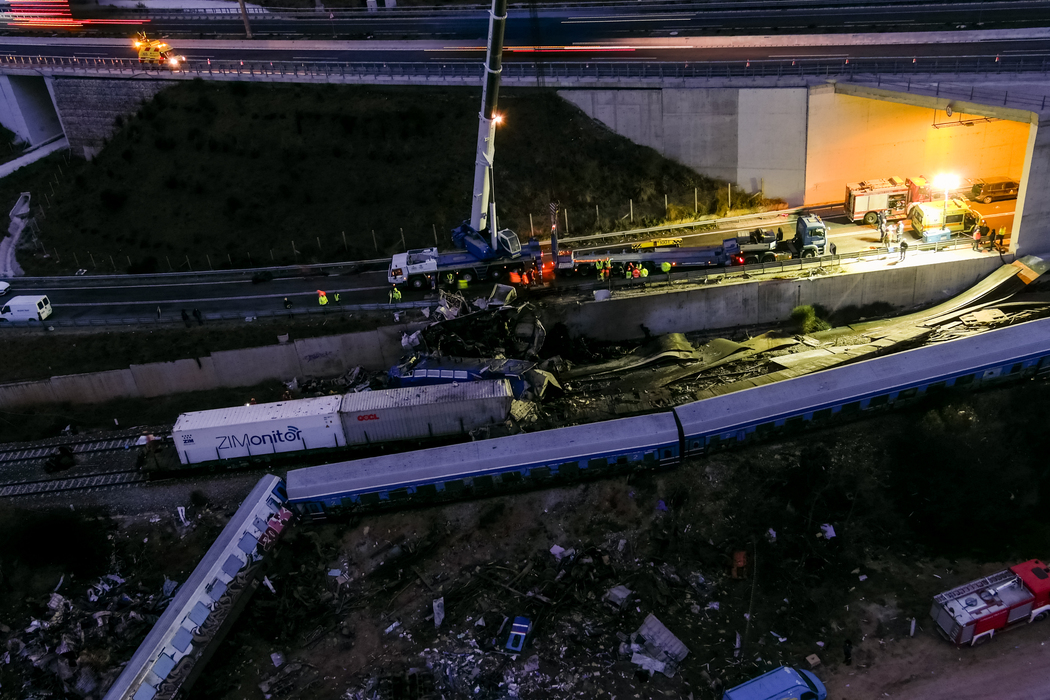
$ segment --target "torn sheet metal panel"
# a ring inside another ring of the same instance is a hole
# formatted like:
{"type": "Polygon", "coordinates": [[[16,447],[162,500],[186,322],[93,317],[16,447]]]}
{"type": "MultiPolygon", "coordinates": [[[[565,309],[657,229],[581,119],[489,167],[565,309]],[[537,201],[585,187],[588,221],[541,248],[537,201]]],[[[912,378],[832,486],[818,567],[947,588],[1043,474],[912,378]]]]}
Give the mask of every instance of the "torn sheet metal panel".
{"type": "Polygon", "coordinates": [[[531,361],[503,359],[483,359],[452,357],[422,357],[393,367],[389,372],[391,385],[397,387],[422,386],[499,379],[509,379],[514,397],[521,397],[527,389],[532,388],[532,383],[527,375],[537,364],[531,361]]]}
{"type": "Polygon", "coordinates": [[[647,642],[666,655],[676,663],[681,663],[689,653],[689,649],[664,625],[651,612],[643,622],[637,633],[647,642]]]}

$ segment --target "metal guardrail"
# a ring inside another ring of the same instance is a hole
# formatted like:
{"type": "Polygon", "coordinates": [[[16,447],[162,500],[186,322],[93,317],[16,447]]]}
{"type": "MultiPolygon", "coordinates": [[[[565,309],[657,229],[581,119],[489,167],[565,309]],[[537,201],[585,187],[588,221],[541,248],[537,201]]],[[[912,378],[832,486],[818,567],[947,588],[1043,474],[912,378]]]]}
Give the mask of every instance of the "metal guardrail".
{"type": "Polygon", "coordinates": [[[389,265],[390,258],[371,260],[299,265],[235,269],[138,274],[86,275],[68,275],[49,277],[18,277],[19,286],[49,286],[139,285],[143,284],[234,281],[241,280],[249,281],[258,274],[268,272],[273,275],[273,280],[345,275],[373,271],[386,271],[389,265]]]}
{"type": "Polygon", "coordinates": [[[716,231],[723,228],[722,224],[735,224],[747,221],[771,218],[789,217],[805,209],[814,209],[811,207],[798,207],[794,208],[778,210],[728,217],[701,219],[651,227],[591,234],[586,236],[566,237],[558,239],[560,244],[569,244],[584,241],[592,241],[613,238],[621,238],[623,243],[630,238],[663,232],[708,226],[714,226],[716,231]]]}
{"type": "MultiPolygon", "coordinates": [[[[910,61],[890,58],[836,59],[817,58],[811,59],[696,62],[623,62],[619,61],[535,63],[504,62],[502,76],[505,82],[517,79],[533,80],[541,75],[550,80],[595,81],[625,79],[659,80],[775,77],[779,78],[856,77],[891,89],[893,85],[919,88],[922,84],[891,79],[883,81],[881,76],[944,74],[1019,74],[1046,73],[1050,68],[1050,60],[1044,56],[1025,56],[1013,54],[1009,57],[916,58],[910,61]]],[[[244,78],[323,77],[327,80],[370,78],[377,79],[459,79],[475,82],[483,78],[484,68],[481,62],[377,62],[237,61],[189,60],[176,70],[145,66],[135,59],[28,56],[0,56],[0,70],[6,67],[101,75],[110,74],[141,74],[153,77],[188,78],[211,76],[234,76],[244,78]]],[[[1031,108],[1045,109],[1047,98],[1014,92],[972,88],[974,99],[993,100],[998,104],[1023,104],[1031,108]]]]}
{"type": "MultiPolygon", "coordinates": [[[[338,306],[331,304],[327,307],[311,307],[270,310],[254,310],[202,313],[204,322],[227,321],[244,321],[249,318],[253,321],[270,318],[314,317],[342,317],[352,312],[363,311],[382,311],[391,313],[413,309],[436,306],[436,301],[403,301],[395,304],[345,304],[338,306]]],[[[94,319],[60,319],[53,316],[43,321],[21,321],[0,323],[0,333],[4,329],[37,329],[45,332],[50,328],[96,328],[119,327],[132,325],[162,327],[183,326],[183,321],[179,315],[164,316],[159,320],[155,317],[144,316],[94,319]]]]}

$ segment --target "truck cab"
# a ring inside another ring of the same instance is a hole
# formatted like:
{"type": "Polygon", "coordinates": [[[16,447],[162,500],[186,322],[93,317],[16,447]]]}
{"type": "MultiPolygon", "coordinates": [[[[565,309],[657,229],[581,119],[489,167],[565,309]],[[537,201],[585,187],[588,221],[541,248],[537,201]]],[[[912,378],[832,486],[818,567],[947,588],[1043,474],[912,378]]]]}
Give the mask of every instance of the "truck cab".
{"type": "Polygon", "coordinates": [[[422,288],[429,285],[429,280],[432,275],[436,274],[439,254],[436,247],[421,249],[414,249],[401,253],[393,255],[388,273],[388,283],[397,285],[408,283],[415,288],[422,288]]]}
{"type": "Polygon", "coordinates": [[[725,691],[722,700],[826,700],[827,696],[826,688],[816,676],[808,671],[787,667],[780,667],[725,691]]]}
{"type": "Polygon", "coordinates": [[[816,255],[824,256],[827,242],[827,228],[820,216],[810,214],[798,217],[796,224],[795,244],[800,249],[801,257],[812,257],[816,255]]]}

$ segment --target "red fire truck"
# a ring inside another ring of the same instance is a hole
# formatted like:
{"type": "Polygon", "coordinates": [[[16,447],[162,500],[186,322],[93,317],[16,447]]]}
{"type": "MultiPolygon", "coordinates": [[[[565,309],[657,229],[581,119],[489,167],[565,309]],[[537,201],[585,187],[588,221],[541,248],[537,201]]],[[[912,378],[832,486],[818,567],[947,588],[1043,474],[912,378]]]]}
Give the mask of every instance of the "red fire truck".
{"type": "Polygon", "coordinates": [[[1050,613],[1050,570],[1042,561],[1034,559],[935,596],[931,612],[941,634],[958,646],[966,644],[974,646],[990,640],[996,632],[1013,626],[1045,619],[1050,613]]]}
{"type": "Polygon", "coordinates": [[[896,220],[907,218],[913,205],[918,203],[931,201],[932,189],[924,177],[903,179],[897,176],[886,179],[873,179],[847,185],[844,207],[847,217],[855,223],[863,220],[867,225],[874,226],[877,222],[878,211],[889,211],[888,220],[896,220]]]}

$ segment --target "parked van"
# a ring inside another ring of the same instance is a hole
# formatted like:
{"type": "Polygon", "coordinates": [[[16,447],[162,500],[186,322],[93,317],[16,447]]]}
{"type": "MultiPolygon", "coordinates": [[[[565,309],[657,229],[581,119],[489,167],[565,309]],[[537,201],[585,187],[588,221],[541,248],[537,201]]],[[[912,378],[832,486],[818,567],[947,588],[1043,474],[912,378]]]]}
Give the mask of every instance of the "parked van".
{"type": "Polygon", "coordinates": [[[0,309],[0,322],[21,321],[42,321],[51,315],[52,309],[47,296],[19,296],[9,299],[0,309]]]}
{"type": "Polygon", "coordinates": [[[912,229],[921,236],[925,230],[947,228],[951,233],[971,234],[975,225],[980,222],[980,215],[974,211],[961,199],[950,199],[947,203],[941,202],[934,202],[918,204],[911,210],[911,217],[912,229]]]}
{"type": "Polygon", "coordinates": [[[975,182],[972,186],[969,194],[970,200],[989,203],[995,200],[1012,199],[1018,197],[1019,186],[1018,182],[1009,178],[1001,177],[994,177],[975,182]]]}
{"type": "Polygon", "coordinates": [[[780,667],[726,691],[723,696],[723,700],[826,700],[827,696],[826,688],[818,678],[808,671],[787,667],[780,667]]]}

